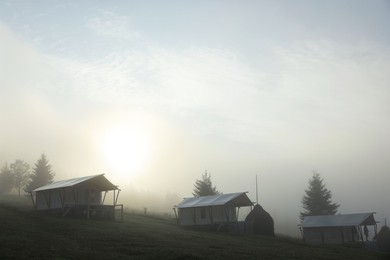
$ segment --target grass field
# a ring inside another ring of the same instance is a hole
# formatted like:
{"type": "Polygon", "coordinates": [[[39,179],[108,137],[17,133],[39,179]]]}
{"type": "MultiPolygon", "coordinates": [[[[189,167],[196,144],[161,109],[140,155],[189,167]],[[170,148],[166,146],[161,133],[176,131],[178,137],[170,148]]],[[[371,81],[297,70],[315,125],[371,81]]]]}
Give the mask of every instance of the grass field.
{"type": "Polygon", "coordinates": [[[338,246],[319,246],[309,245],[298,239],[279,237],[271,238],[258,236],[238,235],[223,233],[189,230],[178,227],[173,220],[168,220],[163,218],[125,213],[124,222],[112,222],[77,219],[71,219],[49,216],[33,211],[29,199],[6,196],[0,196],[0,259],[128,259],[389,259],[389,255],[363,249],[338,246]]]}

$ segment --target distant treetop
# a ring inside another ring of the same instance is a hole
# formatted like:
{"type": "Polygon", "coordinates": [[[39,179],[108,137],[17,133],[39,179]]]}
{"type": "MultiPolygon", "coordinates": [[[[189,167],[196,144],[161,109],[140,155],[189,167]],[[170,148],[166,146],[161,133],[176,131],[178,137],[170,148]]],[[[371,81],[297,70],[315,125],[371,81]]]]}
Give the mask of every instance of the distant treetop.
{"type": "Polygon", "coordinates": [[[52,168],[47,159],[45,154],[41,154],[41,155],[40,159],[38,159],[33,170],[32,174],[30,175],[30,179],[28,183],[25,188],[25,192],[29,192],[37,188],[53,182],[55,174],[52,168]]]}
{"type": "Polygon", "coordinates": [[[202,175],[202,179],[198,180],[197,179],[194,185],[193,195],[195,196],[199,196],[216,195],[221,193],[216,189],[216,187],[212,185],[211,176],[205,171],[206,172],[202,175]]]}
{"type": "Polygon", "coordinates": [[[313,176],[309,181],[309,185],[307,190],[305,190],[305,194],[302,199],[302,206],[304,211],[300,213],[300,218],[302,221],[305,216],[320,215],[333,215],[337,213],[337,209],[339,208],[340,204],[334,203],[332,201],[332,195],[330,190],[326,189],[323,180],[317,172],[313,171],[313,176]]]}

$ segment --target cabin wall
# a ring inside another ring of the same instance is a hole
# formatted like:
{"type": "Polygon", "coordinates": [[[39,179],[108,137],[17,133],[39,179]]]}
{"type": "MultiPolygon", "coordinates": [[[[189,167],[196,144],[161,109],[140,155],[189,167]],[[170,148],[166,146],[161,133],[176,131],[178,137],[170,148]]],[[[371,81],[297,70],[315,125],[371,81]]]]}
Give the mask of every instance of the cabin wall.
{"type": "Polygon", "coordinates": [[[318,243],[318,244],[322,243],[322,240],[321,229],[317,228],[303,228],[303,232],[304,240],[308,242],[314,243],[318,243]]]}
{"type": "Polygon", "coordinates": [[[100,191],[92,184],[90,183],[86,183],[79,186],[77,186],[74,190],[75,195],[76,193],[76,203],[74,199],[73,201],[76,204],[101,204],[102,200],[101,191],[100,191]]]}
{"type": "Polygon", "coordinates": [[[102,192],[96,189],[95,185],[88,184],[84,184],[86,185],[81,185],[74,188],[70,187],[57,189],[40,191],[36,192],[36,209],[39,210],[53,209],[57,209],[61,208],[66,205],[83,204],[88,204],[97,205],[101,204],[102,200],[102,192]]]}
{"type": "Polygon", "coordinates": [[[46,190],[48,191],[40,191],[36,193],[36,209],[39,210],[43,210],[51,208],[51,206],[52,206],[56,207],[57,202],[51,202],[57,199],[53,198],[55,199],[51,199],[52,193],[50,190],[46,190]]]}
{"type": "Polygon", "coordinates": [[[187,208],[179,209],[178,217],[180,225],[206,225],[216,223],[234,222],[237,221],[236,215],[236,211],[235,207],[214,206],[212,207],[205,207],[187,208]]]}
{"type": "Polygon", "coordinates": [[[358,232],[356,231],[356,227],[322,227],[324,228],[318,227],[320,228],[303,228],[303,233],[305,241],[318,244],[322,243],[329,244],[342,244],[346,242],[358,241],[358,232]]]}
{"type": "Polygon", "coordinates": [[[353,226],[351,227],[342,227],[342,230],[344,238],[344,242],[349,242],[358,241],[360,240],[359,233],[357,229],[357,227],[353,226]]]}
{"type": "Polygon", "coordinates": [[[324,242],[324,243],[329,244],[341,244],[345,241],[343,241],[342,231],[339,229],[341,228],[328,228],[323,230],[324,242]]]}
{"type": "Polygon", "coordinates": [[[231,206],[229,207],[219,206],[215,206],[217,207],[212,207],[212,210],[213,222],[233,222],[237,221],[236,212],[236,208],[231,206]]]}

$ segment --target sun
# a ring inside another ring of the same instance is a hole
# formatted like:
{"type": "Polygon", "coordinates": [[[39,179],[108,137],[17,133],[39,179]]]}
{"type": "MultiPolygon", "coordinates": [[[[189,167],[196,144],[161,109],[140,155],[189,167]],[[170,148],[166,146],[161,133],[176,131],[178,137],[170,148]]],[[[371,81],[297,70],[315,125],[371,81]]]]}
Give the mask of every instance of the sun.
{"type": "Polygon", "coordinates": [[[135,174],[143,169],[146,165],[150,155],[150,142],[145,130],[140,127],[129,125],[118,125],[107,130],[103,137],[101,149],[102,149],[103,157],[110,170],[114,172],[114,174],[135,174]]]}

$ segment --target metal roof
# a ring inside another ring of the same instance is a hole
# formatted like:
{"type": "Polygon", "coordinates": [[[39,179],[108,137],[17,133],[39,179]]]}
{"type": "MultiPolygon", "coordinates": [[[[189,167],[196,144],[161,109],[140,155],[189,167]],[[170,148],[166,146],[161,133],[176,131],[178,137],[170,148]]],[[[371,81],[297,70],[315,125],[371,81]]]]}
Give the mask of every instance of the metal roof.
{"type": "Polygon", "coordinates": [[[244,206],[252,206],[253,204],[246,194],[246,192],[240,192],[238,193],[222,194],[207,196],[201,196],[183,199],[176,207],[180,209],[181,208],[203,207],[208,206],[215,206],[224,205],[230,203],[237,207],[244,206]]]}
{"type": "Polygon", "coordinates": [[[373,214],[375,213],[359,213],[357,214],[343,214],[333,215],[311,216],[306,216],[300,226],[304,228],[315,227],[343,227],[347,226],[370,225],[375,225],[376,223],[373,214]]]}
{"type": "Polygon", "coordinates": [[[67,187],[71,187],[87,182],[92,182],[96,184],[102,191],[105,190],[116,190],[119,188],[118,187],[111,183],[108,179],[104,177],[104,174],[100,174],[98,175],[86,176],[82,177],[64,180],[54,182],[40,187],[32,191],[33,192],[63,188],[67,187]]]}

